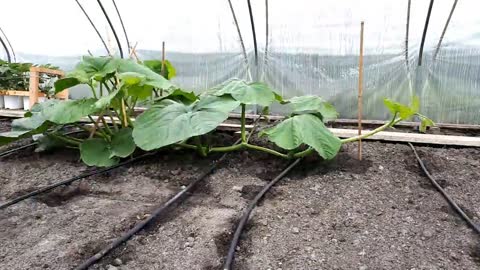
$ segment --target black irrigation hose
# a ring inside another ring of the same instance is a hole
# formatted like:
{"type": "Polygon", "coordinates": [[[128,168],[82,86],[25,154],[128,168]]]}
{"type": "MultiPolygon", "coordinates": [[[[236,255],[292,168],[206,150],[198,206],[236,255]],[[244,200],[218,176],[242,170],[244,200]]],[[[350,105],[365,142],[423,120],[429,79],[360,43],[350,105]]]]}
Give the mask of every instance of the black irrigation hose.
{"type": "Polygon", "coordinates": [[[426,19],[422,36],[421,44],[419,52],[418,66],[421,66],[422,63],[423,51],[425,41],[429,23],[431,13],[434,1],[435,0],[431,0],[429,6],[427,15],[426,19]]]}
{"type": "Polygon", "coordinates": [[[4,152],[0,153],[0,158],[2,158],[12,154],[16,152],[30,147],[33,146],[37,145],[37,142],[33,142],[13,149],[8,150],[4,152]]]}
{"type": "Polygon", "coordinates": [[[0,42],[4,48],[4,49],[6,53],[8,62],[11,63],[11,56],[6,44],[5,43],[1,36],[0,37],[0,42]]]}
{"type": "Polygon", "coordinates": [[[130,44],[127,33],[122,17],[116,4],[115,0],[112,0],[114,6],[119,19],[125,36],[127,44],[128,54],[130,54],[130,44]]]}
{"type": "Polygon", "coordinates": [[[75,177],[55,183],[34,191],[11,200],[4,203],[0,205],[0,210],[8,207],[22,201],[26,199],[51,190],[60,186],[65,185],[71,184],[71,183],[84,178],[100,174],[111,171],[122,166],[132,163],[144,158],[152,155],[157,152],[150,152],[137,157],[133,158],[112,166],[91,172],[85,173],[75,177]]]}
{"type": "Polygon", "coordinates": [[[100,0],[97,0],[97,2],[99,5],[110,27],[114,35],[117,45],[119,49],[120,57],[122,58],[124,57],[123,52],[120,41],[119,40],[118,36],[109,17],[100,0]]]}
{"type": "MultiPolygon", "coordinates": [[[[87,269],[101,259],[107,254],[119,246],[123,243],[127,241],[133,236],[140,231],[147,225],[167,210],[180,199],[184,197],[188,193],[199,183],[202,181],[214,171],[220,163],[224,161],[228,153],[225,153],[205,172],[193,182],[189,184],[186,188],[179,192],[171,198],[165,203],[158,207],[153,212],[148,218],[141,222],[137,224],[131,229],[127,232],[112,242],[106,247],[82,263],[82,264],[75,268],[75,270],[82,270],[87,269]]],[[[234,144],[238,144],[241,140],[236,140],[238,141],[234,144]]]]}
{"type": "Polygon", "coordinates": [[[95,25],[91,19],[88,14],[78,0],[75,0],[82,11],[90,23],[91,25],[94,29],[100,39],[106,50],[109,56],[111,53],[105,41],[95,25]]]}
{"type": "Polygon", "coordinates": [[[415,156],[423,171],[429,179],[434,187],[440,192],[450,205],[467,223],[476,233],[480,234],[480,226],[474,223],[474,221],[470,219],[462,209],[457,204],[446,192],[437,182],[428,171],[425,165],[421,159],[420,158],[416,150],[412,144],[408,143],[415,155],[415,156]]]}
{"type": "MultiPolygon", "coordinates": [[[[38,142],[33,142],[19,147],[8,150],[7,150],[4,152],[0,153],[0,158],[2,158],[12,154],[16,152],[38,144],[38,142]]],[[[70,135],[85,132],[84,130],[80,130],[78,131],[67,132],[62,135],[70,135]]]]}
{"type": "Polygon", "coordinates": [[[16,62],[16,55],[12,45],[11,44],[7,36],[1,27],[0,26],[0,31],[3,35],[4,36],[6,41],[8,44],[13,55],[14,62],[16,62]]]}
{"type": "Polygon", "coordinates": [[[273,186],[280,180],[295,166],[301,161],[301,157],[293,162],[284,170],[276,177],[267,184],[256,196],[250,203],[244,214],[240,220],[238,224],[232,240],[229,249],[225,264],[223,269],[228,270],[232,269],[232,266],[234,259],[236,248],[239,242],[241,234],[249,218],[251,213],[256,206],[259,201],[269,190],[273,186]]]}

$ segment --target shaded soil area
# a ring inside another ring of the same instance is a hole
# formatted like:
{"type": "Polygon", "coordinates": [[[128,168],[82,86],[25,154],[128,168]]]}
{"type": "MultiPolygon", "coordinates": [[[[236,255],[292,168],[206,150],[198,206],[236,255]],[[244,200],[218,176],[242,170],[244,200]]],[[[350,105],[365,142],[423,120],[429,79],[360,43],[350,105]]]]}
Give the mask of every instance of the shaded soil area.
{"type": "MultiPolygon", "coordinates": [[[[238,248],[234,269],[480,269],[480,240],[450,208],[422,174],[408,145],[364,142],[364,161],[356,160],[356,144],[345,145],[337,158],[328,162],[313,158],[306,158],[274,188],[254,211],[238,248]]],[[[217,157],[201,158],[191,152],[169,150],[134,164],[103,175],[88,178],[20,203],[0,211],[0,269],[72,269],[143,219],[158,205],[167,200],[208,169],[217,157]]],[[[180,205],[90,269],[221,269],[236,223],[248,203],[263,186],[287,166],[288,162],[262,153],[241,151],[233,154],[180,205]]],[[[74,176],[91,169],[79,162],[78,152],[61,150],[46,154],[27,151],[0,160],[0,203],[44,185],[74,176]]],[[[418,151],[433,174],[476,222],[480,222],[480,149],[418,147],[418,151]]],[[[224,133],[223,141],[234,141],[236,137],[224,133]]]]}

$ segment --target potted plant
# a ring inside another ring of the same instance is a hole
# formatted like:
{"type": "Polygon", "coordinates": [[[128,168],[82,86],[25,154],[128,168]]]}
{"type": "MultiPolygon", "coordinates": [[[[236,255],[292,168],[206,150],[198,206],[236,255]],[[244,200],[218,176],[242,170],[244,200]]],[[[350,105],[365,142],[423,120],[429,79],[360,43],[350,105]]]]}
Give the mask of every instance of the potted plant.
{"type": "MultiPolygon", "coordinates": [[[[0,61],[0,89],[5,90],[28,91],[29,79],[28,72],[30,68],[31,64],[29,63],[9,63],[4,61],[0,61]]],[[[7,95],[3,97],[3,107],[9,109],[19,109],[23,107],[22,97],[16,96],[7,95]]]]}

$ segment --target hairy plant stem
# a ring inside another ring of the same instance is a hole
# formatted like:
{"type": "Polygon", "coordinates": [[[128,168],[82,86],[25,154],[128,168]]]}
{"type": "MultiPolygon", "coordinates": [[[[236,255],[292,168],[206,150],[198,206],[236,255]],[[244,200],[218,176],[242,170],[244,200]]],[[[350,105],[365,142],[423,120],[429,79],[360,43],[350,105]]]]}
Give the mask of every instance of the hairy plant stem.
{"type": "Polygon", "coordinates": [[[246,106],[245,104],[241,104],[241,137],[242,143],[246,143],[247,142],[246,138],[245,123],[246,119],[245,118],[246,106]]]}
{"type": "Polygon", "coordinates": [[[288,159],[289,157],[289,155],[281,153],[272,149],[267,148],[255,145],[250,144],[246,143],[248,144],[243,144],[244,146],[245,147],[249,149],[256,150],[268,153],[279,157],[286,158],[288,159]]]}
{"type": "MultiPolygon", "coordinates": [[[[393,126],[402,120],[401,118],[397,119],[396,120],[396,115],[395,115],[390,122],[387,123],[367,133],[349,138],[341,140],[342,144],[353,142],[372,136],[377,133],[382,131],[389,127],[393,126]]],[[[309,148],[303,151],[297,153],[293,155],[293,158],[299,158],[307,156],[311,154],[315,151],[312,147],[309,148]]]]}
{"type": "Polygon", "coordinates": [[[78,147],[79,147],[82,142],[82,140],[70,137],[64,136],[57,134],[51,133],[50,135],[57,139],[62,141],[70,145],[72,145],[78,147]]]}
{"type": "Polygon", "coordinates": [[[98,98],[94,87],[92,86],[94,85],[89,84],[90,87],[93,95],[96,100],[98,98]]]}
{"type": "Polygon", "coordinates": [[[112,112],[111,110],[106,110],[108,111],[108,115],[112,123],[115,130],[116,131],[118,132],[119,129],[115,120],[113,117],[112,112]]]}
{"type": "MultiPolygon", "coordinates": [[[[110,137],[99,127],[98,122],[100,119],[99,117],[96,122],[89,114],[88,117],[93,124],[94,126],[92,130],[91,131],[89,138],[92,138],[94,133],[95,134],[96,134],[108,141],[110,141],[110,137]]],[[[103,114],[103,113],[104,112],[100,113],[103,114]]]]}
{"type": "Polygon", "coordinates": [[[201,138],[198,136],[197,136],[193,139],[195,140],[196,148],[199,153],[202,157],[206,157],[207,156],[207,152],[203,146],[202,147],[201,138]]]}
{"type": "Polygon", "coordinates": [[[121,107],[122,121],[123,119],[122,123],[123,127],[127,127],[128,125],[127,118],[128,118],[126,113],[125,102],[123,98],[121,100],[121,107]]]}
{"type": "Polygon", "coordinates": [[[104,115],[101,115],[99,116],[102,122],[103,126],[104,126],[106,131],[109,135],[113,135],[113,133],[106,121],[103,116],[104,115]]]}

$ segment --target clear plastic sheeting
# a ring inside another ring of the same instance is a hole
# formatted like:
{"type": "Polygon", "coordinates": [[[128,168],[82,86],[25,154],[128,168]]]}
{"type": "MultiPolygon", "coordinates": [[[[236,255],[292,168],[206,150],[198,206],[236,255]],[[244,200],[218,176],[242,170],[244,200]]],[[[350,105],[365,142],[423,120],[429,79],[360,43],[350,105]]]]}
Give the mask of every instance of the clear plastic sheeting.
{"type": "MultiPolygon", "coordinates": [[[[231,0],[239,25],[247,55],[247,66],[228,0],[129,1],[115,0],[123,18],[130,42],[141,59],[161,59],[162,41],[166,42],[166,56],[178,70],[174,82],[187,89],[202,91],[233,77],[263,81],[274,87],[284,96],[319,95],[332,102],[337,108],[342,118],[355,118],[357,114],[358,76],[360,22],[365,21],[364,48],[364,119],[388,119],[388,113],[383,105],[383,98],[387,97],[402,102],[409,102],[412,95],[418,95],[422,102],[422,112],[438,122],[480,124],[480,18],[476,15],[478,0],[459,0],[436,56],[435,52],[455,0],[435,1],[425,41],[422,66],[418,66],[419,50],[430,0],[326,0],[322,1],[306,0],[289,1],[283,0],[268,0],[268,10],[265,0],[251,0],[258,48],[258,66],[255,61],[252,29],[246,0],[231,0]],[[407,17],[409,1],[411,4],[407,38],[407,17]]],[[[0,27],[5,31],[16,52],[18,60],[41,64],[50,63],[70,71],[81,56],[90,52],[96,55],[107,55],[106,50],[75,1],[33,0],[18,0],[1,3],[0,27]],[[19,12],[23,19],[19,20],[19,12]]],[[[96,1],[79,0],[91,17],[114,54],[119,54],[115,39],[96,1]]],[[[128,57],[128,46],[119,20],[111,0],[102,0],[118,34],[124,53],[128,57]]],[[[71,91],[73,98],[84,96],[82,90],[71,91]]],[[[283,113],[281,106],[273,106],[272,113],[283,113]]],[[[4,59],[2,50],[0,56],[4,59]]]]}

